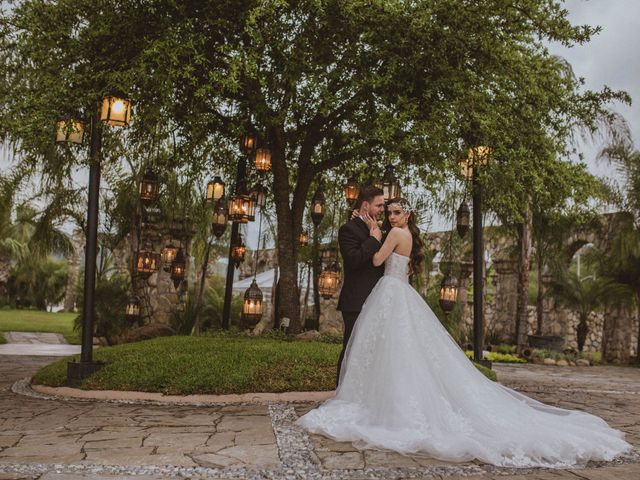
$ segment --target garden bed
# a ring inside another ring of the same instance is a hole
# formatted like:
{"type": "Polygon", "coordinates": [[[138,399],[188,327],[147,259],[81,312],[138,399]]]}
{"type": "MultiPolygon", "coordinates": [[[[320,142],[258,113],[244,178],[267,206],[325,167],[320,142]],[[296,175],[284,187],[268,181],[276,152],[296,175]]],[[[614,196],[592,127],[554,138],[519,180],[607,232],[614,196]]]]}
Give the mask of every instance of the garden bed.
{"type": "MultiPolygon", "coordinates": [[[[256,392],[322,391],[333,390],[335,386],[336,365],[341,348],[340,344],[317,341],[299,341],[268,336],[252,337],[224,333],[206,337],[188,337],[184,336],[166,337],[135,343],[95,349],[94,358],[107,363],[102,369],[84,381],[81,388],[92,390],[115,390],[153,392],[175,395],[206,394],[234,394],[256,392]]],[[[40,370],[33,379],[33,383],[56,387],[66,385],[66,366],[70,357],[56,362],[40,370]]],[[[495,372],[476,365],[487,376],[495,381],[495,372]]]]}

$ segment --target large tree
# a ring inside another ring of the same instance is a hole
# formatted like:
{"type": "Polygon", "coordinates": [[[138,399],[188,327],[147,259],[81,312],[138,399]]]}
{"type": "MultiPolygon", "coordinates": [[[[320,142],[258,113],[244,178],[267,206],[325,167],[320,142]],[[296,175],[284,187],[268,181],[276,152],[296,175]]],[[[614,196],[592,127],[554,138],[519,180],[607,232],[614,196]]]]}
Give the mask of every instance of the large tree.
{"type": "Polygon", "coordinates": [[[385,163],[393,163],[417,185],[435,190],[467,146],[484,141],[494,146],[495,166],[487,169],[481,180],[491,192],[509,199],[514,210],[520,205],[518,191],[528,189],[527,174],[536,168],[542,144],[546,154],[565,151],[565,140],[576,121],[591,127],[606,101],[624,96],[606,89],[601,92],[578,91],[579,82],[564,74],[563,65],[548,53],[543,42],[551,40],[570,45],[587,41],[595,29],[572,26],[558,0],[475,1],[439,0],[408,2],[389,0],[366,2],[358,0],[302,1],[155,2],[66,0],[24,0],[3,16],[1,73],[5,81],[0,91],[0,133],[20,143],[26,161],[36,165],[46,152],[57,160],[43,167],[47,175],[62,181],[82,159],[74,152],[54,152],[49,140],[56,115],[70,104],[77,109],[93,109],[97,98],[112,88],[128,92],[137,102],[135,127],[129,132],[110,132],[105,139],[105,169],[133,151],[149,150],[172,132],[177,145],[171,165],[186,168],[196,179],[212,160],[221,171],[232,172],[235,164],[237,139],[250,125],[257,128],[273,153],[273,198],[277,215],[278,261],[281,272],[281,316],[290,317],[293,332],[301,328],[297,287],[297,238],[314,179],[330,171],[333,182],[351,173],[380,171],[385,163]]]}

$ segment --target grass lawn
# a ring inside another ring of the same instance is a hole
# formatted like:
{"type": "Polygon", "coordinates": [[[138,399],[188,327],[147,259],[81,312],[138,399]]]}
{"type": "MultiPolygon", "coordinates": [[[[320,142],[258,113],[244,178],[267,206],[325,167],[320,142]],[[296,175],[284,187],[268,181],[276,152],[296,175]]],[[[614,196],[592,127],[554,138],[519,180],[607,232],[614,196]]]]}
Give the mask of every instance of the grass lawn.
{"type": "Polygon", "coordinates": [[[14,331],[23,332],[40,332],[59,333],[63,334],[67,341],[72,344],[80,344],[80,333],[73,330],[73,323],[76,313],[54,313],[32,310],[0,310],[0,332],[14,331]]]}
{"type": "MultiPolygon", "coordinates": [[[[86,389],[161,392],[167,394],[219,394],[261,392],[316,391],[332,390],[335,385],[336,364],[341,346],[334,343],[295,341],[267,336],[257,337],[248,337],[240,335],[222,334],[208,337],[188,337],[184,336],[166,337],[135,343],[95,349],[94,358],[108,363],[103,368],[84,382],[82,388],[86,389]]],[[[33,379],[33,383],[62,387],[65,383],[67,358],[54,363],[40,370],[33,379]]],[[[489,371],[494,380],[496,373],[489,371]]]]}
{"type": "Polygon", "coordinates": [[[0,332],[0,344],[5,344],[6,342],[6,340],[2,332],[0,332]]]}

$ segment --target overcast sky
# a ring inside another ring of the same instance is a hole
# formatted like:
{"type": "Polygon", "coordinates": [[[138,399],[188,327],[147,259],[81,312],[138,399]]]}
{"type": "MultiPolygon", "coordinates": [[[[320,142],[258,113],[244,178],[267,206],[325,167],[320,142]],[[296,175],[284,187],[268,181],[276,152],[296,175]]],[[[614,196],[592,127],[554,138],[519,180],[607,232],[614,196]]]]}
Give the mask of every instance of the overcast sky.
{"type": "MultiPolygon", "coordinates": [[[[588,44],[568,49],[558,45],[550,45],[550,51],[566,58],[572,64],[576,76],[585,78],[587,88],[599,91],[605,84],[614,89],[626,90],[634,101],[640,101],[640,32],[639,24],[640,14],[640,0],[569,0],[564,4],[570,14],[570,20],[575,24],[600,25],[603,30],[588,44]]],[[[599,146],[592,142],[581,146],[587,163],[592,172],[601,176],[608,176],[612,170],[606,165],[597,163],[595,159],[599,146]]],[[[636,142],[640,136],[640,113],[636,105],[627,106],[618,104],[612,107],[628,120],[636,142]]],[[[257,225],[250,224],[248,239],[248,246],[254,249],[257,239],[257,225]]],[[[430,227],[436,231],[451,224],[451,219],[436,219],[430,227]]],[[[6,169],[6,156],[0,153],[0,165],[6,169]]],[[[78,182],[86,181],[87,175],[78,175],[78,182]]]]}

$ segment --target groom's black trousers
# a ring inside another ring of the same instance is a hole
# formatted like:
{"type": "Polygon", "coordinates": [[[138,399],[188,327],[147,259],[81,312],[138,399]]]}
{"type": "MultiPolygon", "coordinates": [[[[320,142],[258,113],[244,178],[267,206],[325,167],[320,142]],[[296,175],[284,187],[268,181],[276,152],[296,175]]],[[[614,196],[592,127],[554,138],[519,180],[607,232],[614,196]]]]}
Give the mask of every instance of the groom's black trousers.
{"type": "Polygon", "coordinates": [[[341,312],[342,314],[344,324],[343,347],[338,360],[337,369],[336,385],[337,387],[340,377],[340,373],[343,360],[348,342],[353,330],[356,320],[360,313],[361,312],[341,312]]]}

